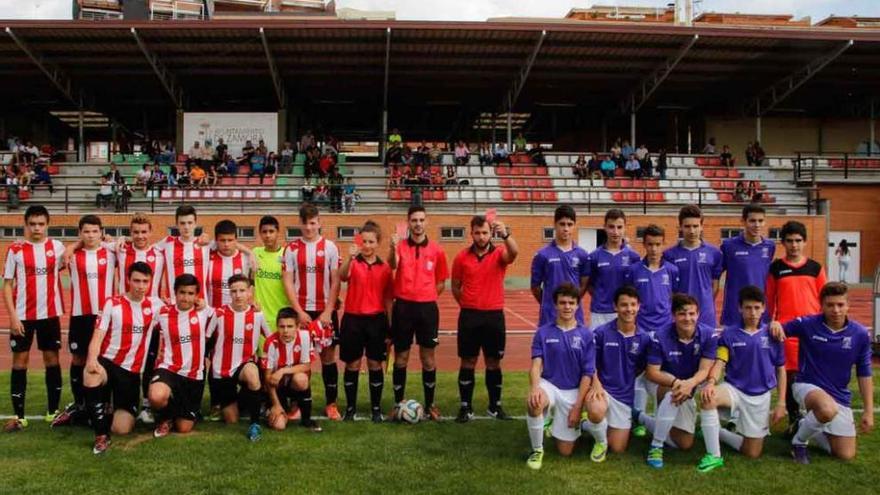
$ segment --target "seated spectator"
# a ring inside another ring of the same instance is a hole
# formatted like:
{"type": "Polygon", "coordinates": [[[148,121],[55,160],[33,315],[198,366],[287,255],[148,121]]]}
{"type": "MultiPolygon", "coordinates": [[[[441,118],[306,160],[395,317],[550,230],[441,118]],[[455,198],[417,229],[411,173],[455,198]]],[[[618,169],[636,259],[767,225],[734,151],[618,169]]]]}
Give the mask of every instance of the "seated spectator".
{"type": "Polygon", "coordinates": [[[603,160],[600,166],[602,174],[605,178],[613,178],[617,166],[616,162],[612,159],[613,155],[610,155],[603,160]]]}
{"type": "Polygon", "coordinates": [[[434,165],[440,165],[442,154],[442,150],[440,146],[433,145],[429,144],[428,153],[429,160],[429,164],[434,165]]]}
{"type": "Polygon", "coordinates": [[[180,189],[189,188],[192,184],[190,175],[188,170],[179,168],[175,166],[174,168],[177,170],[177,184],[180,189]]]}
{"type": "Polygon", "coordinates": [[[31,181],[34,175],[30,167],[27,163],[21,163],[13,167],[13,173],[16,175],[19,187],[25,191],[29,191],[31,181]]]}
{"type": "Polygon", "coordinates": [[[320,179],[316,188],[315,188],[313,197],[315,202],[320,203],[329,202],[329,188],[325,178],[320,179]]]}
{"type": "Polygon", "coordinates": [[[188,161],[201,161],[202,157],[202,150],[199,141],[195,141],[192,146],[187,153],[188,161]]]}
{"type": "Polygon", "coordinates": [[[602,177],[601,166],[602,160],[599,159],[597,153],[593,152],[589,161],[587,164],[587,168],[588,176],[591,178],[601,179],[602,177]]]}
{"type": "Polygon", "coordinates": [[[512,161],[506,148],[504,143],[497,143],[494,152],[493,156],[493,160],[495,164],[506,163],[512,167],[512,161]]]}
{"type": "Polygon", "coordinates": [[[388,135],[387,142],[388,148],[395,147],[402,147],[402,138],[397,128],[393,128],[391,133],[388,135]]]}
{"type": "Polygon", "coordinates": [[[641,159],[639,155],[638,150],[636,156],[640,164],[641,168],[641,177],[645,177],[649,178],[653,176],[653,162],[652,158],[644,144],[639,149],[644,149],[644,153],[641,159]]]}
{"type": "Polygon", "coordinates": [[[399,165],[393,165],[390,171],[387,187],[392,188],[399,187],[402,183],[402,173],[399,165]]]}
{"type": "Polygon", "coordinates": [[[330,173],[331,169],[335,168],[336,162],[335,156],[331,154],[327,154],[322,156],[318,162],[319,176],[322,177],[327,177],[330,173]]]}
{"type": "Polygon", "coordinates": [[[116,185],[119,185],[125,183],[125,180],[122,175],[117,166],[114,162],[111,162],[110,167],[109,173],[111,177],[111,181],[116,185]]]}
{"type": "Polygon", "coordinates": [[[431,181],[432,189],[437,190],[442,190],[445,183],[445,180],[440,170],[435,168],[431,172],[431,181]]]}
{"type": "Polygon", "coordinates": [[[313,130],[307,130],[302,136],[300,141],[299,152],[306,153],[316,147],[316,139],[312,131],[313,130]]]}
{"type": "Polygon", "coordinates": [[[218,182],[217,166],[210,160],[205,167],[206,177],[206,183],[207,187],[212,188],[216,186],[218,182]]]}
{"type": "Polygon", "coordinates": [[[119,190],[116,196],[115,207],[115,212],[120,213],[128,212],[128,208],[133,192],[130,185],[123,183],[119,188],[119,190]]]}
{"type": "Polygon", "coordinates": [[[313,148],[306,153],[306,159],[304,165],[304,173],[305,177],[311,177],[319,174],[319,165],[320,157],[317,150],[313,148]]]}
{"type": "Polygon", "coordinates": [[[265,167],[266,155],[262,154],[262,152],[257,149],[252,155],[250,161],[250,170],[247,177],[258,176],[261,178],[261,182],[265,174],[265,167]]]}
{"type": "Polygon", "coordinates": [[[50,194],[54,194],[54,187],[52,183],[52,178],[48,171],[48,167],[41,163],[42,162],[37,162],[34,168],[34,174],[31,180],[31,186],[42,185],[47,185],[49,190],[50,194]]]}
{"type": "Polygon", "coordinates": [[[456,167],[451,165],[446,167],[445,184],[453,186],[458,185],[458,179],[456,171],[456,167]]]}
{"type": "Polygon", "coordinates": [[[720,155],[721,165],[727,167],[734,167],[735,160],[731,153],[728,145],[723,145],[721,154],[720,155]]]}
{"type": "Polygon", "coordinates": [[[108,173],[101,176],[99,186],[99,191],[96,197],[96,207],[102,209],[106,209],[113,200],[114,192],[114,187],[111,175],[108,173]]]}
{"type": "Polygon", "coordinates": [[[195,163],[190,170],[189,176],[192,187],[201,189],[207,187],[207,174],[205,170],[199,163],[195,163]]]}
{"type": "Polygon", "coordinates": [[[627,176],[633,179],[641,177],[641,165],[637,159],[636,160],[636,155],[633,153],[629,155],[629,160],[625,163],[624,168],[627,176]]]}
{"type": "Polygon", "coordinates": [[[742,202],[746,200],[746,189],[744,185],[743,181],[737,181],[736,186],[734,192],[734,197],[737,202],[742,202]]]}
{"type": "Polygon", "coordinates": [[[255,150],[256,153],[260,153],[264,156],[268,156],[268,149],[263,139],[260,139],[257,146],[255,150]]]}
{"type": "Polygon", "coordinates": [[[322,148],[322,153],[327,154],[338,155],[338,140],[332,135],[328,134],[325,140],[324,144],[322,148]]]}
{"type": "Polygon", "coordinates": [[[614,162],[616,166],[621,167],[623,166],[622,150],[619,137],[613,144],[610,150],[611,154],[610,158],[614,162]]]}
{"type": "Polygon", "coordinates": [[[657,170],[661,180],[666,180],[666,174],[668,165],[667,162],[667,153],[665,148],[661,148],[658,155],[657,162],[657,170]]]}
{"type": "Polygon", "coordinates": [[[284,144],[282,149],[279,154],[280,158],[278,168],[280,174],[288,174],[292,173],[296,152],[288,140],[284,144]]]}
{"type": "Polygon", "coordinates": [[[761,202],[763,198],[763,194],[760,189],[759,185],[757,181],[749,181],[747,191],[747,195],[751,202],[761,202]]]}
{"type": "Polygon", "coordinates": [[[643,169],[645,168],[645,163],[649,156],[649,151],[645,144],[643,144],[638,147],[635,152],[636,158],[641,164],[643,169]]]}
{"type": "MultiPolygon", "coordinates": [[[[404,155],[409,152],[409,148],[404,149],[400,146],[395,144],[387,149],[385,154],[385,158],[386,168],[390,165],[400,164],[404,162],[404,155]]],[[[409,158],[411,161],[411,156],[409,158]]]]}
{"type": "MultiPolygon", "coordinates": [[[[150,181],[152,174],[149,164],[144,164],[141,170],[136,173],[135,180],[135,186],[140,188],[145,196],[150,185],[150,181]]],[[[153,165],[157,167],[159,165],[155,164],[153,165]]]]}
{"type": "Polygon", "coordinates": [[[754,142],[749,141],[746,148],[744,153],[747,161],[747,166],[751,167],[755,165],[755,161],[754,142]]]}
{"type": "Polygon", "coordinates": [[[712,155],[716,154],[716,144],[715,139],[714,137],[710,137],[707,143],[703,149],[701,153],[704,154],[708,154],[712,155]]]}
{"type": "Polygon", "coordinates": [[[229,176],[236,176],[238,169],[238,164],[237,160],[227,154],[226,171],[229,176]]]}
{"type": "Polygon", "coordinates": [[[431,173],[430,168],[426,167],[418,166],[416,168],[416,176],[418,180],[419,185],[425,186],[429,186],[431,183],[431,173]]]}
{"type": "Polygon", "coordinates": [[[176,157],[174,146],[170,142],[166,142],[158,158],[159,163],[164,164],[170,164],[175,161],[176,157]]]}
{"type": "Polygon", "coordinates": [[[329,189],[330,211],[333,212],[339,212],[342,208],[342,203],[344,179],[337,167],[334,167],[330,172],[328,181],[329,189]]]}
{"type": "Polygon", "coordinates": [[[147,189],[151,190],[153,189],[157,189],[161,192],[163,186],[169,182],[166,175],[161,169],[158,163],[154,163],[153,168],[150,174],[147,184],[147,189]]]}
{"type": "Polygon", "coordinates": [[[265,175],[270,177],[275,178],[278,172],[278,163],[277,156],[274,152],[270,152],[267,157],[266,161],[265,170],[265,175]]]}
{"type": "Polygon", "coordinates": [[[425,141],[422,141],[419,146],[418,145],[413,153],[413,164],[418,165],[424,166],[429,164],[430,160],[429,152],[429,148],[425,141]]]}
{"type": "Polygon", "coordinates": [[[576,161],[573,165],[572,168],[574,176],[579,179],[584,179],[588,178],[589,172],[588,173],[587,163],[584,155],[579,155],[576,161]]]}
{"type": "Polygon", "coordinates": [[[314,197],[314,192],[315,188],[312,181],[311,177],[305,177],[303,185],[301,189],[302,197],[303,202],[309,202],[313,201],[314,197]]]}
{"type": "Polygon", "coordinates": [[[513,143],[514,145],[514,152],[522,153],[527,151],[527,141],[522,132],[519,132],[513,143]]]}
{"type": "Polygon", "coordinates": [[[470,152],[467,146],[464,141],[459,141],[456,145],[454,152],[454,157],[455,165],[460,166],[466,166],[469,162],[469,158],[470,152]]]}
{"type": "Polygon", "coordinates": [[[354,212],[355,203],[358,198],[358,194],[356,192],[356,186],[353,182],[351,177],[346,177],[343,189],[343,212],[348,213],[354,212]]]}
{"type": "Polygon", "coordinates": [[[543,154],[543,150],[540,146],[536,146],[527,152],[527,154],[530,158],[533,163],[539,166],[547,167],[546,159],[543,154]]]}
{"type": "Polygon", "coordinates": [[[249,163],[254,154],[256,150],[251,141],[252,140],[246,140],[245,146],[242,149],[242,156],[238,159],[239,163],[243,165],[249,163]]]}
{"type": "Polygon", "coordinates": [[[411,166],[403,167],[402,173],[403,179],[403,184],[406,186],[415,186],[419,185],[419,179],[418,172],[421,172],[420,167],[418,171],[411,166]]]}
{"type": "Polygon", "coordinates": [[[218,177],[222,177],[228,175],[229,175],[229,171],[227,162],[224,158],[224,160],[219,161],[216,165],[214,169],[218,177]]]}
{"type": "Polygon", "coordinates": [[[481,173],[484,165],[491,164],[493,160],[493,156],[490,144],[484,141],[479,147],[479,161],[481,168],[481,173]]]}

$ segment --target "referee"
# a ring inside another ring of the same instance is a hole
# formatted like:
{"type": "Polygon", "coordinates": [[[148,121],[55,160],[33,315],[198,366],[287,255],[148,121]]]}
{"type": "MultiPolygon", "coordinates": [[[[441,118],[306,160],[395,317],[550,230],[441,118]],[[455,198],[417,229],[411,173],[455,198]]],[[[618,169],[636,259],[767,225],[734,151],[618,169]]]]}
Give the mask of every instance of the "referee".
{"type": "Polygon", "coordinates": [[[470,222],[472,245],[459,253],[453,261],[451,286],[453,295],[461,308],[458,320],[458,354],[461,360],[458,380],[461,405],[456,421],[464,424],[474,417],[472,402],[475,383],[475,368],[482,348],[486,369],[486,384],[489,400],[488,414],[497,419],[512,419],[501,407],[502,377],[500,362],[504,355],[506,331],[504,313],[504,281],[507,268],[517,257],[518,247],[505,225],[498,220],[490,224],[485,216],[474,216],[470,222]],[[491,241],[493,233],[503,239],[504,245],[496,247],[491,241]]]}

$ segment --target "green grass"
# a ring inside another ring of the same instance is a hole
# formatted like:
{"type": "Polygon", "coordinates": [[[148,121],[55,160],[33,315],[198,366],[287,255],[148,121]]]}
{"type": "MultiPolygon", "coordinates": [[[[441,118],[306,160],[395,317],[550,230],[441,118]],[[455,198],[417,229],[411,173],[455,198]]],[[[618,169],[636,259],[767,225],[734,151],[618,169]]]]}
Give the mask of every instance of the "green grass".
{"type": "MultiPolygon", "coordinates": [[[[768,438],[763,459],[751,462],[725,449],[726,466],[707,474],[698,474],[695,468],[704,450],[699,441],[691,452],[668,451],[664,470],[650,470],[643,461],[648,445],[647,439],[634,439],[625,455],[610,455],[603,465],[589,462],[589,444],[581,445],[573,458],[561,459],[547,440],[544,467],[539,473],[528,470],[524,463],[529,445],[524,421],[480,420],[462,426],[453,422],[414,425],[322,422],[324,433],[316,435],[294,426],[283,432],[264,431],[262,442],[251,444],[244,438],[245,424],[228,426],[212,423],[199,423],[194,434],[156,440],[141,426],[130,437],[115,437],[111,451],[97,459],[90,452],[93,435],[88,429],[70,427],[51,432],[44,422],[32,419],[28,431],[0,436],[0,493],[160,493],[164,490],[174,493],[377,493],[480,493],[505,495],[515,493],[654,493],[818,494],[843,493],[849,495],[877,493],[880,435],[876,432],[860,438],[857,460],[843,464],[815,451],[811,466],[795,466],[788,457],[788,445],[778,434],[768,438]]],[[[505,374],[505,404],[510,413],[522,416],[527,383],[526,373],[505,374]]],[[[453,416],[458,408],[456,373],[444,372],[438,378],[438,402],[444,415],[453,416]]],[[[28,415],[40,414],[46,403],[42,375],[34,372],[29,380],[28,415]]],[[[0,374],[0,414],[10,414],[8,371],[0,374]]],[[[420,374],[410,374],[407,396],[422,400],[420,374]]],[[[363,416],[369,411],[366,379],[362,374],[359,400],[363,416]]],[[[486,396],[480,373],[476,393],[477,413],[483,414],[486,396]]],[[[323,407],[319,377],[313,379],[316,406],[323,407]]],[[[386,380],[385,411],[390,407],[391,388],[386,380]]]]}

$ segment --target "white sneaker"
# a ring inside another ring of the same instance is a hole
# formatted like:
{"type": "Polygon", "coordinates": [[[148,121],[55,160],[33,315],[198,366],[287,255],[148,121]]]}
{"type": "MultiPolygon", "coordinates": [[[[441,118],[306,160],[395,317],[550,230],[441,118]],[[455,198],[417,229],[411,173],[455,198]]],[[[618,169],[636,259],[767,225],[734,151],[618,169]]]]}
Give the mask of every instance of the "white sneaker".
{"type": "Polygon", "coordinates": [[[145,424],[155,424],[155,419],[150,409],[145,407],[141,411],[137,418],[140,421],[145,424]]]}

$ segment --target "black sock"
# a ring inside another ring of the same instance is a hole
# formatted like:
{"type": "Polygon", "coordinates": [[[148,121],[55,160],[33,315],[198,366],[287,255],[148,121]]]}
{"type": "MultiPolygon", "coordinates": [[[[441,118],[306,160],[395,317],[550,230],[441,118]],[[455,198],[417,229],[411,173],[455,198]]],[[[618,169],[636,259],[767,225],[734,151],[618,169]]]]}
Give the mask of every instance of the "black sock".
{"type": "Polygon", "coordinates": [[[369,370],[369,385],[371,406],[371,410],[375,412],[380,411],[381,405],[381,399],[384,383],[384,374],[382,370],[369,370]]]}
{"type": "Polygon", "coordinates": [[[487,369],[485,379],[489,400],[489,408],[493,410],[501,405],[502,385],[502,381],[503,381],[501,369],[487,369]]]}
{"type": "Polygon", "coordinates": [[[104,400],[102,387],[83,387],[83,395],[87,405],[91,418],[92,425],[97,436],[110,434],[110,429],[111,421],[109,420],[110,416],[107,412],[104,400]]]}
{"type": "Polygon", "coordinates": [[[800,408],[796,400],[794,399],[792,391],[793,379],[787,382],[786,405],[786,409],[788,414],[789,424],[794,424],[800,417],[800,408]]]}
{"type": "Polygon", "coordinates": [[[216,407],[220,405],[218,398],[218,395],[215,391],[216,382],[212,374],[209,369],[206,374],[207,376],[207,381],[208,389],[210,396],[210,406],[212,410],[216,407]]]}
{"type": "Polygon", "coordinates": [[[436,383],[436,370],[424,370],[423,368],[422,372],[423,388],[425,400],[425,408],[428,409],[434,404],[434,399],[436,383]]]}
{"type": "Polygon", "coordinates": [[[74,402],[79,409],[84,409],[86,402],[84,391],[83,380],[84,366],[80,365],[70,364],[70,384],[74,402]]]}
{"type": "Polygon", "coordinates": [[[260,415],[260,390],[255,391],[251,390],[245,386],[242,388],[241,393],[244,405],[249,415],[251,424],[259,423],[260,415]]]}
{"type": "Polygon", "coordinates": [[[473,393],[475,384],[475,378],[474,369],[460,368],[458,376],[458,383],[461,405],[463,407],[472,408],[473,393]]]}
{"type": "Polygon", "coordinates": [[[311,390],[312,389],[308,388],[304,391],[299,393],[298,401],[298,405],[301,412],[301,424],[307,425],[311,422],[312,402],[312,397],[311,390]]]}
{"type": "Polygon", "coordinates": [[[152,336],[144,363],[141,382],[142,394],[143,399],[148,399],[149,395],[149,388],[153,375],[158,352],[158,334],[154,332],[152,336]]]}
{"type": "Polygon", "coordinates": [[[62,375],[60,365],[46,367],[45,372],[45,382],[47,393],[48,412],[53,413],[58,410],[63,384],[62,375]]]}
{"type": "Polygon", "coordinates": [[[14,414],[20,418],[25,418],[25,403],[27,383],[27,369],[17,369],[13,368],[11,375],[11,397],[14,414]]]}
{"type": "Polygon", "coordinates": [[[359,375],[359,370],[350,370],[346,369],[344,372],[343,382],[344,380],[344,388],[346,399],[346,409],[356,409],[359,375]]]}
{"type": "Polygon", "coordinates": [[[322,364],[322,377],[324,382],[326,403],[328,405],[337,403],[338,391],[338,369],[336,363],[330,364],[322,364]]]}
{"type": "Polygon", "coordinates": [[[407,377],[407,367],[398,367],[394,366],[392,378],[394,393],[395,403],[399,403],[404,400],[407,377]]]}

